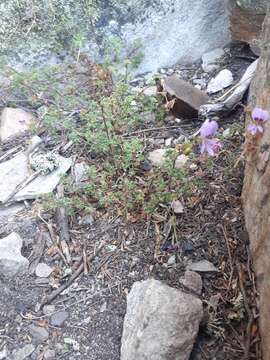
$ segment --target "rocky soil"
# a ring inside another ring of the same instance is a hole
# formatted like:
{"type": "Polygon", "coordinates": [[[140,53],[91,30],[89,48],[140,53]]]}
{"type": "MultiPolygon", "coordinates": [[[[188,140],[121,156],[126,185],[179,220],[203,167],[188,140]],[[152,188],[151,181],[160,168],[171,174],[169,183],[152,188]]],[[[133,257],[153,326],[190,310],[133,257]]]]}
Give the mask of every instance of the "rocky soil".
{"type": "MultiPolygon", "coordinates": [[[[83,142],[75,146],[63,136],[55,141],[45,126],[41,126],[34,137],[29,131],[32,122],[42,124],[42,118],[37,111],[37,105],[44,95],[33,88],[32,97],[21,106],[17,88],[12,87],[12,77],[7,80],[0,132],[3,143],[0,155],[1,176],[0,243],[0,359],[76,359],[97,360],[142,359],[218,359],[260,358],[260,340],[257,324],[257,295],[240,202],[243,170],[242,144],[243,140],[243,103],[237,105],[231,114],[220,115],[219,122],[223,149],[214,159],[207,160],[199,155],[198,146],[194,145],[194,153],[184,146],[186,139],[191,139],[201,124],[194,116],[199,111],[197,90],[209,91],[203,102],[213,101],[235,85],[256,57],[242,45],[203,55],[202,61],[189,66],[160,69],[159,77],[174,76],[193,85],[193,89],[180,96],[177,108],[171,108],[173,115],[168,113],[158,124],[154,114],[144,114],[144,121],[133,130],[119,129],[121,135],[138,138],[144,142],[144,160],[140,163],[135,176],[143,187],[152,172],[161,178],[166,161],[164,149],[180,149],[176,162],[192,187],[175,200],[159,202],[151,216],[146,216],[134,207],[125,214],[121,202],[103,208],[91,203],[92,211],[76,210],[70,213],[67,202],[59,202],[56,207],[46,207],[42,195],[46,193],[54,193],[56,197],[70,199],[73,195],[64,181],[62,187],[58,174],[66,173],[69,180],[77,184],[89,182],[83,164],[98,164],[101,160],[85,150],[83,142]],[[34,157],[35,151],[41,146],[43,157],[34,157]],[[193,115],[188,117],[180,113],[184,109],[193,115]],[[156,356],[154,351],[159,345],[161,350],[156,356]],[[254,313],[251,324],[250,310],[254,313]]],[[[132,92],[145,92],[146,99],[155,98],[157,89],[146,76],[131,80],[132,92]]],[[[46,95],[46,106],[52,99],[49,91],[46,95]]]]}

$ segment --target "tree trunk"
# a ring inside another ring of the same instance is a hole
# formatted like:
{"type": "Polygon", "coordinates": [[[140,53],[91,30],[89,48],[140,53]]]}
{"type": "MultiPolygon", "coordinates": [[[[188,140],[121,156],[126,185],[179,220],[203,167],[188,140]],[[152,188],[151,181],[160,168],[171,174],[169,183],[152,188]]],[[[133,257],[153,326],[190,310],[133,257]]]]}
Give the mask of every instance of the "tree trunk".
{"type": "MultiPolygon", "coordinates": [[[[262,349],[265,360],[270,360],[270,120],[264,124],[264,132],[262,137],[254,139],[247,138],[246,143],[247,154],[244,185],[242,196],[245,216],[246,227],[249,234],[251,252],[253,259],[257,282],[257,286],[260,296],[260,325],[262,341],[262,349]]],[[[261,56],[255,77],[252,83],[251,88],[250,103],[252,107],[258,107],[270,111],[270,12],[265,19],[263,30],[263,41],[261,49],[261,56]]],[[[250,117],[247,115],[246,126],[250,121],[250,117]]]]}

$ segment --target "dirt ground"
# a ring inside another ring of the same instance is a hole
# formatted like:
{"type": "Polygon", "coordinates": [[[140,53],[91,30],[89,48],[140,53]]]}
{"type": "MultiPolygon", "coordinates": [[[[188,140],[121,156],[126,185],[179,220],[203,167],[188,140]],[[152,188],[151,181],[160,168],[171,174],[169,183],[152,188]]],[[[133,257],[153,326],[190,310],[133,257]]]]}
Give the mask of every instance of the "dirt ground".
{"type": "MultiPolygon", "coordinates": [[[[24,240],[23,255],[33,261],[36,255],[35,245],[40,242],[45,246],[40,260],[53,267],[54,271],[51,277],[42,281],[31,275],[17,278],[15,282],[9,283],[0,280],[0,354],[6,349],[9,359],[27,344],[34,343],[35,349],[27,359],[48,359],[49,349],[54,351],[52,359],[119,360],[122,329],[126,308],[126,296],[134,282],[152,277],[159,279],[174,287],[184,290],[179,281],[187,265],[194,261],[208,260],[220,270],[215,273],[202,273],[203,287],[201,298],[204,304],[205,316],[191,359],[196,360],[202,359],[231,360],[245,358],[248,347],[250,359],[260,359],[260,342],[256,322],[249,328],[249,310],[256,312],[256,291],[241,207],[241,194],[243,171],[242,148],[243,140],[243,109],[240,105],[230,116],[220,120],[221,127],[225,130],[237,122],[238,127],[224,142],[223,148],[214,164],[210,166],[198,157],[189,173],[190,178],[199,177],[204,183],[191,197],[183,198],[184,213],[176,216],[175,228],[170,227],[172,214],[170,209],[166,208],[154,219],[134,223],[111,211],[102,213],[90,225],[81,225],[77,216],[70,216],[70,232],[73,249],[73,269],[77,268],[83,250],[92,255],[101,244],[105,245],[86,267],[88,274],[82,274],[65,290],[48,304],[41,306],[54,290],[65,283],[70,276],[68,269],[54,248],[48,230],[49,223],[57,233],[54,213],[41,211],[35,203],[11,220],[1,219],[0,238],[14,231],[18,232],[24,240]],[[48,339],[41,343],[28,332],[32,323],[47,330],[48,339]],[[67,319],[59,326],[52,325],[52,314],[60,311],[67,311],[67,319]],[[174,228],[179,240],[175,243],[173,234],[174,228]]],[[[240,77],[252,60],[249,52],[243,56],[243,49],[239,47],[231,50],[232,57],[228,57],[224,66],[232,71],[236,78],[240,77]]],[[[183,129],[188,135],[198,130],[198,121],[184,121],[179,126],[179,132],[174,129],[173,136],[178,137],[183,129]]],[[[195,74],[199,76],[201,69],[196,65],[186,71],[186,80],[190,80],[195,74]]],[[[159,138],[168,138],[168,130],[154,134],[159,138]]],[[[149,137],[155,135],[149,131],[149,137]]]]}

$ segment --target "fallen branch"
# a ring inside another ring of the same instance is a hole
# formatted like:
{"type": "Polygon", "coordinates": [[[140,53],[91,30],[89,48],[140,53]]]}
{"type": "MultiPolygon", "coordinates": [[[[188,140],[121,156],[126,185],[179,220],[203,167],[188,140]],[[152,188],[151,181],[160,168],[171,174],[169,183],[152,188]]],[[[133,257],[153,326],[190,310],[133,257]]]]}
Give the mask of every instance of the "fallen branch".
{"type": "MultiPolygon", "coordinates": [[[[71,285],[80,275],[84,270],[84,263],[83,258],[81,258],[79,267],[77,269],[69,279],[67,282],[57,289],[50,294],[47,298],[43,300],[41,304],[41,308],[45,305],[51,303],[54,299],[71,285]]],[[[104,242],[100,244],[100,245],[94,253],[89,257],[88,262],[92,261],[100,252],[105,245],[106,243],[104,242]]]]}
{"type": "Polygon", "coordinates": [[[228,113],[234,109],[239,103],[242,99],[245,93],[248,89],[257,67],[258,59],[249,66],[239,82],[214,103],[210,104],[202,105],[199,110],[199,114],[204,117],[214,114],[219,113],[228,113]],[[228,97],[224,100],[223,99],[224,97],[228,97]]]}
{"type": "Polygon", "coordinates": [[[3,205],[7,205],[7,203],[9,203],[17,193],[27,186],[28,184],[34,180],[40,175],[40,171],[36,172],[35,172],[26,178],[20,183],[16,186],[16,187],[8,196],[3,202],[3,205]]]}
{"type": "MultiPolygon", "coordinates": [[[[57,221],[59,228],[59,232],[60,236],[61,246],[63,253],[65,256],[68,264],[71,264],[71,258],[69,250],[68,244],[70,241],[69,227],[68,222],[68,218],[66,213],[66,209],[62,206],[58,207],[56,213],[57,221]]],[[[63,185],[59,185],[57,188],[57,196],[58,200],[59,200],[64,197],[64,189],[63,185]]]]}

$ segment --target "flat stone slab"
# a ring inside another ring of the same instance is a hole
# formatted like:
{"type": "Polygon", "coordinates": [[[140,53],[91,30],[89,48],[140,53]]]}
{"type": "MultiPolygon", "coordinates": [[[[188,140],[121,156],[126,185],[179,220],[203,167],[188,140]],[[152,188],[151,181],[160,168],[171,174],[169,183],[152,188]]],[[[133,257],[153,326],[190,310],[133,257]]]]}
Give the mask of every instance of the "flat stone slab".
{"type": "Polygon", "coordinates": [[[27,259],[21,255],[21,250],[23,242],[21,238],[17,233],[13,232],[8,236],[0,240],[0,275],[4,278],[12,278],[17,275],[26,273],[28,271],[29,263],[28,259],[27,259]]]}
{"type": "MultiPolygon", "coordinates": [[[[52,192],[60,181],[60,177],[68,171],[72,164],[72,158],[65,158],[58,155],[58,159],[59,167],[51,173],[47,175],[40,175],[14,196],[14,201],[22,201],[28,199],[33,199],[52,192]]],[[[0,164],[0,203],[5,201],[18,185],[31,175],[31,173],[28,167],[28,162],[25,154],[22,153],[5,162],[0,164]]]]}
{"type": "Polygon", "coordinates": [[[198,117],[198,111],[201,106],[205,104],[209,101],[208,95],[204,92],[196,88],[189,83],[179,78],[175,75],[165,78],[164,83],[164,89],[171,97],[176,99],[172,111],[175,116],[189,119],[198,117]]]}
{"type": "Polygon", "coordinates": [[[22,134],[29,129],[29,128],[36,120],[33,114],[22,109],[18,108],[10,108],[6,107],[2,112],[0,122],[1,123],[0,130],[0,142],[4,142],[18,135],[22,134]]]}
{"type": "Polygon", "coordinates": [[[218,272],[218,270],[212,263],[207,260],[202,260],[197,262],[191,263],[191,264],[187,266],[187,270],[193,271],[196,272],[218,272]]]}

